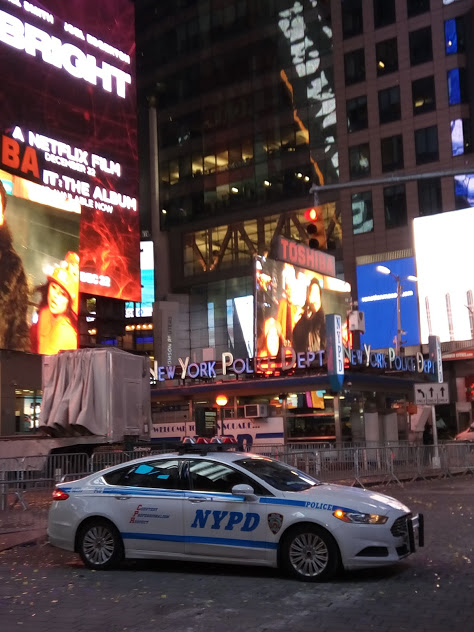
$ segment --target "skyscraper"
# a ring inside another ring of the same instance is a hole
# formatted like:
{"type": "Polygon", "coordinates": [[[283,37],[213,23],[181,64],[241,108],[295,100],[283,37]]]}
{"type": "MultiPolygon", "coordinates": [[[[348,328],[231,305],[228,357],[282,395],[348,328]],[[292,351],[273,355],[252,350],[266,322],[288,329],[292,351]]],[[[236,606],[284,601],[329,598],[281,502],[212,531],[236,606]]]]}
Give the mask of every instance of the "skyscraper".
{"type": "MultiPolygon", "coordinates": [[[[158,148],[156,163],[149,168],[149,142],[142,144],[142,171],[158,181],[158,190],[148,214],[162,230],[160,238],[169,250],[157,276],[160,297],[181,306],[174,313],[189,313],[189,345],[182,336],[173,354],[186,348],[192,353],[208,347],[236,349],[247,354],[245,313],[240,318],[235,301],[253,294],[251,266],[254,255],[269,253],[276,234],[309,244],[307,209],[316,205],[325,230],[317,235],[318,244],[336,257],[336,275],[351,283],[353,298],[357,298],[357,263],[413,256],[411,220],[416,217],[472,205],[470,85],[472,81],[471,49],[472,2],[440,0],[209,0],[136,1],[137,33],[138,92],[146,139],[158,148]],[[146,109],[151,102],[156,108],[156,128],[146,109]]],[[[164,344],[169,321],[160,317],[157,335],[164,344]]]]}

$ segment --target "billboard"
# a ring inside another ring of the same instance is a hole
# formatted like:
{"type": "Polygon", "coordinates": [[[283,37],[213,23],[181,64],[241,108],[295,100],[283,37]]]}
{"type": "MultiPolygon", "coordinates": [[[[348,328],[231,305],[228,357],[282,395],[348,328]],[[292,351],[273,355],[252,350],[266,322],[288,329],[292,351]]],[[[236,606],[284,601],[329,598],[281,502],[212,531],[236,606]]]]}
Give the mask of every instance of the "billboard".
{"type": "Polygon", "coordinates": [[[415,261],[413,256],[399,259],[381,261],[357,266],[357,281],[359,309],[365,314],[366,333],[361,335],[361,343],[370,344],[373,349],[386,349],[393,346],[397,333],[397,284],[392,275],[383,274],[377,271],[377,266],[382,265],[386,267],[396,276],[400,278],[401,286],[400,313],[403,344],[409,346],[418,345],[420,341],[418,314],[418,298],[417,283],[405,279],[410,275],[415,276],[415,261]]]}
{"type": "MultiPolygon", "coordinates": [[[[64,2],[60,0],[45,0],[39,5],[21,0],[0,0],[0,65],[2,80],[0,100],[0,177],[7,194],[7,202],[0,230],[7,236],[0,246],[9,250],[20,269],[16,278],[26,278],[22,296],[27,292],[27,328],[37,323],[49,285],[64,276],[61,288],[68,296],[71,309],[76,308],[78,291],[94,295],[140,302],[140,267],[136,125],[134,14],[133,4],[127,0],[64,2]]],[[[15,338],[0,335],[0,348],[39,351],[37,337],[22,324],[21,343],[15,338]]],[[[10,313],[9,301],[0,297],[0,318],[5,319],[10,313]]],[[[2,270],[6,284],[14,284],[15,271],[2,270]]],[[[17,307],[17,320],[22,320],[24,308],[17,307]]],[[[69,320],[77,319],[77,310],[69,320]]]]}
{"type": "Polygon", "coordinates": [[[256,258],[255,266],[256,308],[256,357],[277,357],[285,347],[291,347],[297,352],[326,350],[326,337],[325,314],[340,314],[344,323],[350,306],[350,285],[339,279],[286,263],[263,258],[256,258]]]}
{"type": "Polygon", "coordinates": [[[151,317],[153,312],[153,304],[155,300],[154,281],[154,253],[152,241],[140,241],[140,259],[141,281],[141,302],[137,303],[127,301],[125,305],[125,318],[146,317],[151,317]]]}
{"type": "Polygon", "coordinates": [[[463,210],[441,213],[430,216],[415,218],[413,224],[420,313],[421,343],[427,343],[429,334],[439,336],[442,342],[470,340],[474,338],[473,314],[474,310],[474,254],[472,248],[472,236],[474,228],[474,209],[468,208],[463,210]],[[441,239],[444,244],[442,254],[439,253],[437,246],[441,239]]]}

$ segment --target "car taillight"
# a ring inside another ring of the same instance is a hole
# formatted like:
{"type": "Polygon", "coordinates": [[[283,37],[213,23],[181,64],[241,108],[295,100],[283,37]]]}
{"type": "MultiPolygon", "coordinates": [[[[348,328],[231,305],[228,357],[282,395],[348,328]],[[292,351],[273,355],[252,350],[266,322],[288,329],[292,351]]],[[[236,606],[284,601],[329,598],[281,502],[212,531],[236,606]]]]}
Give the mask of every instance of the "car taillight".
{"type": "Polygon", "coordinates": [[[65,500],[69,498],[69,494],[68,494],[64,491],[60,489],[55,489],[52,493],[53,500],[65,500]]]}

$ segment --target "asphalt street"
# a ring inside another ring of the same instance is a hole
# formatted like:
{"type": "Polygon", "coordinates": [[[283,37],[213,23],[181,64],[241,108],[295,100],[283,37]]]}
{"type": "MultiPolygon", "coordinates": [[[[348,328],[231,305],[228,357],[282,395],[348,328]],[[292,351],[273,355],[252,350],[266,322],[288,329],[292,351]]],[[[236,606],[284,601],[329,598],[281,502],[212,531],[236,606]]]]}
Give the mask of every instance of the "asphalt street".
{"type": "Polygon", "coordinates": [[[146,561],[128,562],[118,571],[96,572],[86,569],[77,556],[51,547],[43,537],[34,537],[30,544],[14,545],[0,552],[0,625],[4,631],[43,632],[58,629],[74,632],[172,632],[218,632],[230,630],[312,632],[366,632],[373,629],[382,632],[445,632],[454,628],[469,630],[473,628],[474,608],[474,579],[473,556],[474,526],[474,476],[449,478],[373,488],[388,493],[406,503],[415,512],[423,512],[425,516],[425,547],[398,565],[385,569],[349,572],[326,584],[307,584],[285,578],[278,571],[248,567],[146,561]]]}

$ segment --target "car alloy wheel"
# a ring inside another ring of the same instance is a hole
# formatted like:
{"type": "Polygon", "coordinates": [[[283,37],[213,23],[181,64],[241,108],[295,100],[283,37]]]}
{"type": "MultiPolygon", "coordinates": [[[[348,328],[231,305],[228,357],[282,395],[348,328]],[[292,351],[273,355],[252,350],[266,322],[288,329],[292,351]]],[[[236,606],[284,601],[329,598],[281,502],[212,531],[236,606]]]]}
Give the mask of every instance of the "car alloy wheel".
{"type": "Polygon", "coordinates": [[[335,575],[339,565],[339,557],[337,545],[330,534],[324,530],[314,525],[300,525],[290,531],[283,542],[282,551],[282,565],[288,573],[302,581],[324,581],[335,575]]]}
{"type": "Polygon", "coordinates": [[[86,566],[92,569],[99,570],[103,570],[116,567],[122,560],[124,556],[124,552],[123,543],[119,533],[113,524],[107,520],[97,519],[88,522],[81,528],[78,537],[78,550],[81,558],[86,566]]]}

